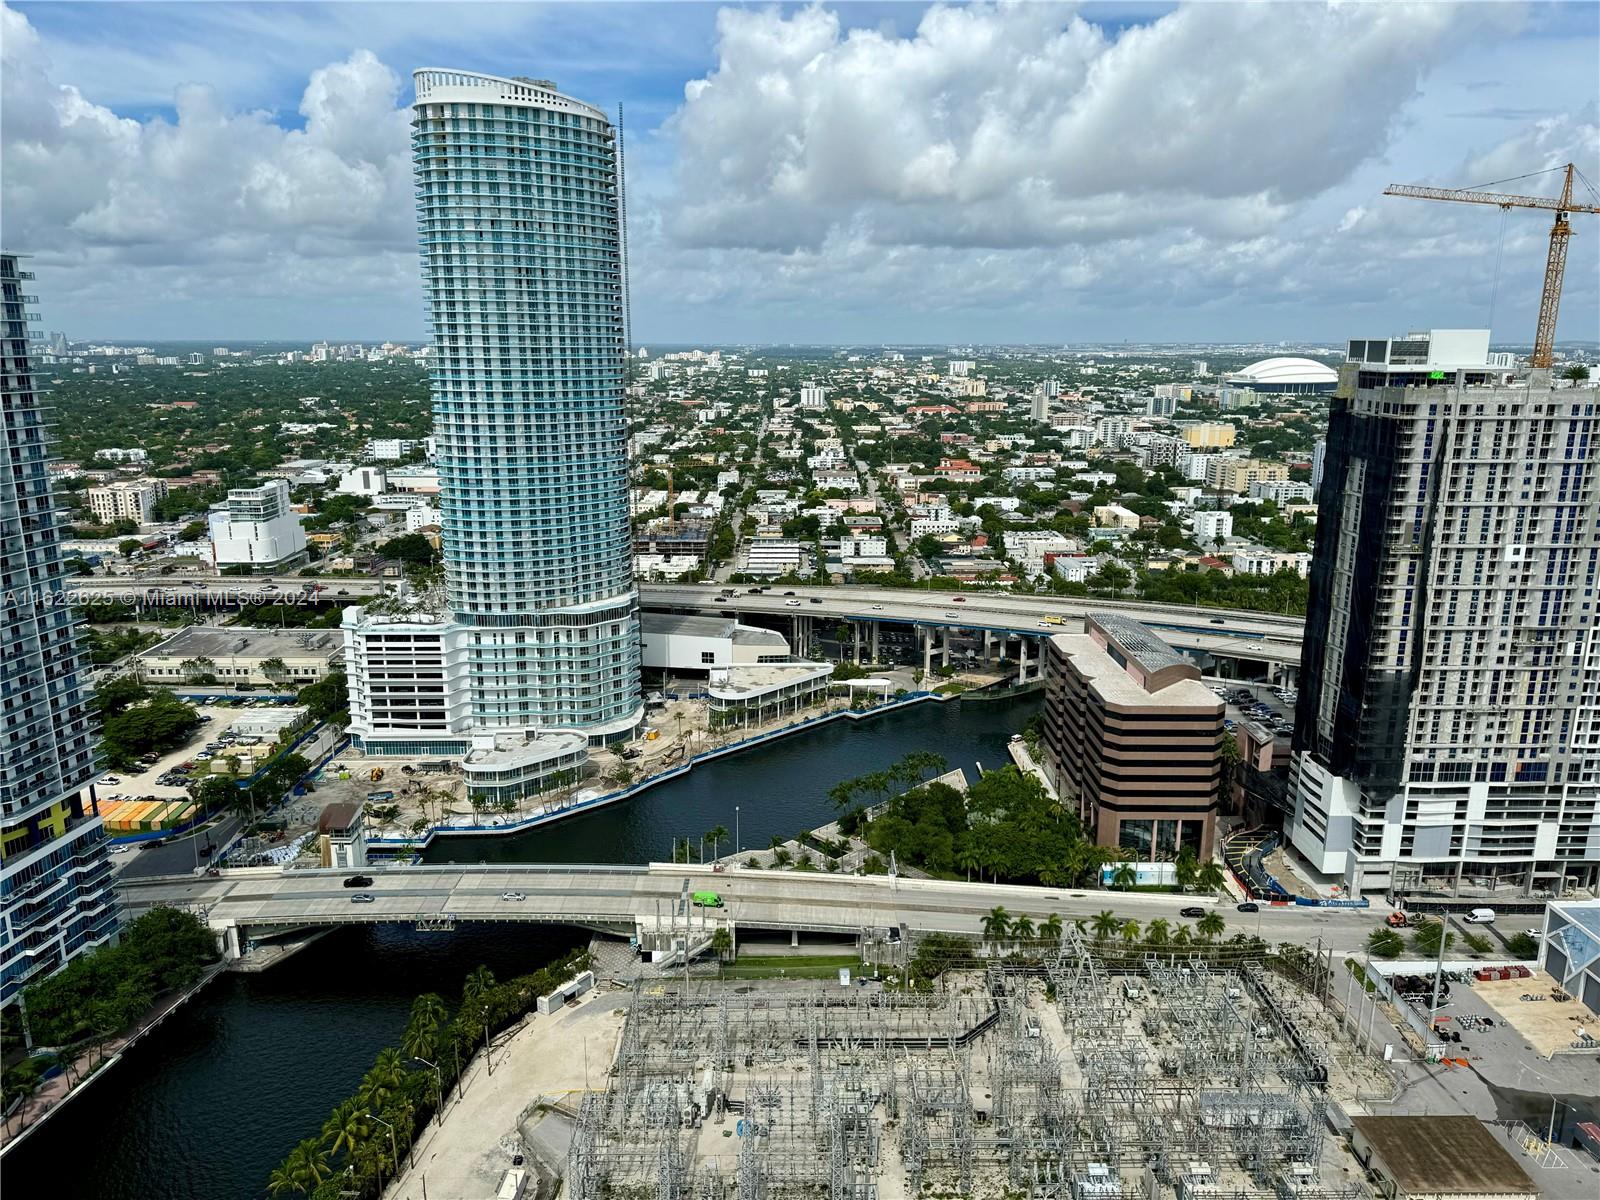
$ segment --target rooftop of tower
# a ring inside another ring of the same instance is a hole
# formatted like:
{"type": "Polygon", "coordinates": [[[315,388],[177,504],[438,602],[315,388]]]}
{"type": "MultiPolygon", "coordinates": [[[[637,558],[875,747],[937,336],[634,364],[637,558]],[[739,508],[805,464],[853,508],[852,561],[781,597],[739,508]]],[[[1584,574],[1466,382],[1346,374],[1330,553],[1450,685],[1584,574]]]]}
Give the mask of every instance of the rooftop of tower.
{"type": "Polygon", "coordinates": [[[558,92],[553,82],[521,76],[503,77],[449,68],[426,67],[416,69],[413,76],[417,103],[510,103],[570,112],[609,122],[607,114],[599,108],[558,92]]]}

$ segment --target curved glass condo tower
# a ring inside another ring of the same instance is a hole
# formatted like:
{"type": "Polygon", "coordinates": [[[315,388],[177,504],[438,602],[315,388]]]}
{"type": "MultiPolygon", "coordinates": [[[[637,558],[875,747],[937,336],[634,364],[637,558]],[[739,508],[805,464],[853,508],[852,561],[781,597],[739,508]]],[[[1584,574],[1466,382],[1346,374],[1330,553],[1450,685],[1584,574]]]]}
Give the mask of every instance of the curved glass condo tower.
{"type": "Polygon", "coordinates": [[[446,591],[423,611],[350,610],[345,617],[354,738],[371,753],[508,753],[514,740],[564,732],[597,742],[628,735],[640,720],[638,620],[628,516],[626,427],[622,403],[625,349],[615,133],[602,111],[558,93],[549,82],[437,69],[417,70],[413,144],[422,268],[433,335],[432,396],[440,485],[446,591]]]}

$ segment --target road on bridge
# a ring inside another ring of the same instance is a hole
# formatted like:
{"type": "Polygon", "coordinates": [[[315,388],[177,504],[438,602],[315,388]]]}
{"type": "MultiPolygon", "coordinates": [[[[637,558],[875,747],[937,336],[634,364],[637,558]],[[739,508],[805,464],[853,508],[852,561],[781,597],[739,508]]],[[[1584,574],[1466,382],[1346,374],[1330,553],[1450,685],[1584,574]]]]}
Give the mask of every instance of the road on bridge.
{"type": "Polygon", "coordinates": [[[979,933],[984,916],[997,906],[1039,920],[1053,913],[1069,920],[1108,910],[1143,924],[1158,916],[1180,925],[1179,908],[1190,906],[1214,907],[1228,922],[1228,932],[1258,933],[1266,939],[1357,951],[1379,919],[1369,910],[1264,907],[1258,914],[1237,914],[1231,902],[1217,904],[1192,896],[1083,891],[984,884],[736,869],[716,874],[705,868],[654,864],[648,867],[495,865],[491,866],[432,865],[365,870],[375,880],[371,888],[346,889],[346,871],[228,872],[219,877],[119,881],[124,903],[132,913],[159,904],[205,909],[209,919],[249,928],[346,923],[438,921],[520,921],[630,928],[639,920],[670,919],[687,889],[718,891],[736,928],[848,933],[905,926],[914,931],[979,933]],[[357,889],[374,895],[371,904],[352,901],[357,889]],[[509,891],[524,899],[503,899],[509,891]]]}

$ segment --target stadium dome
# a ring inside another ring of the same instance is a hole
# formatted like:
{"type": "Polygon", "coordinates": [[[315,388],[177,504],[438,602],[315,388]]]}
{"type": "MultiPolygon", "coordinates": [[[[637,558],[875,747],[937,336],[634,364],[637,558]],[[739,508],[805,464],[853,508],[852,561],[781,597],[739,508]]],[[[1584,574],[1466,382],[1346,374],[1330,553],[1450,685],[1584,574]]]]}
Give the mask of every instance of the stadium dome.
{"type": "Polygon", "coordinates": [[[1306,358],[1290,357],[1277,357],[1258,361],[1227,377],[1228,383],[1266,392],[1296,392],[1332,390],[1337,381],[1337,372],[1324,364],[1306,358]]]}

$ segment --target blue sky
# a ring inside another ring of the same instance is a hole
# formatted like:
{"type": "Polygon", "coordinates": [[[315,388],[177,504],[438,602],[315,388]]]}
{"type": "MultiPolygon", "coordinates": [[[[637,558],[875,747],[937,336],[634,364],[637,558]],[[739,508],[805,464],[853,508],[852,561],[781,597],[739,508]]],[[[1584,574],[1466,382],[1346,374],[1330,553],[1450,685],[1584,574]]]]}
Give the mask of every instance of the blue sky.
{"type": "MultiPolygon", "coordinates": [[[[1600,182],[1600,10],[1594,5],[1204,4],[731,6],[710,4],[15,4],[4,10],[3,194],[7,248],[33,255],[45,325],[84,337],[423,337],[405,132],[411,70],[424,64],[553,78],[563,90],[608,109],[627,104],[636,342],[1328,339],[1486,321],[1493,293],[1497,338],[1530,337],[1548,224],[1542,216],[1381,198],[1388,181],[1477,184],[1573,160],[1600,182]]],[[[1560,328],[1566,337],[1600,337],[1599,228],[1586,236],[1580,216],[1560,328]]]]}

